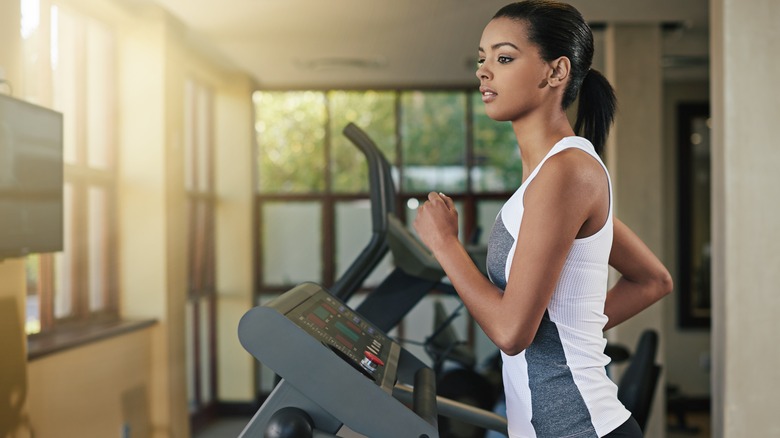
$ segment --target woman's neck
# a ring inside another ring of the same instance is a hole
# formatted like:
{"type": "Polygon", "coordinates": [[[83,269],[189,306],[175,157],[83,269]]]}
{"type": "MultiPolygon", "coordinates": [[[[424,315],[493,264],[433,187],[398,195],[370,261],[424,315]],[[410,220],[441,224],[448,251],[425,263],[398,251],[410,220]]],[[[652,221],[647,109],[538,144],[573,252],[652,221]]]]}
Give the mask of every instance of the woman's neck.
{"type": "Polygon", "coordinates": [[[565,113],[561,110],[545,114],[536,113],[524,118],[511,122],[519,145],[523,170],[523,182],[537,166],[555,144],[565,137],[575,135],[565,113]]]}

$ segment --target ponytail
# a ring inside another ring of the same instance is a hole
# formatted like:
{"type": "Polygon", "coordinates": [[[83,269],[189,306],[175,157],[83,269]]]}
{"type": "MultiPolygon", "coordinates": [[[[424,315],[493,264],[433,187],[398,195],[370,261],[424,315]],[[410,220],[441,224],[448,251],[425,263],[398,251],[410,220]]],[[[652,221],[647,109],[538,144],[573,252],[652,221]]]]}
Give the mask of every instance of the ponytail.
{"type": "Polygon", "coordinates": [[[494,15],[494,19],[504,17],[525,23],[528,40],[539,48],[539,53],[542,59],[549,62],[563,56],[567,57],[571,62],[570,79],[562,97],[561,106],[564,111],[579,97],[579,101],[574,129],[576,133],[590,140],[600,155],[602,151],[616,110],[616,99],[612,87],[604,76],[591,68],[594,50],[594,45],[592,31],[578,10],[569,4],[552,0],[526,0],[505,5],[494,15]]]}
{"type": "Polygon", "coordinates": [[[590,140],[594,146],[598,154],[602,153],[616,110],[617,103],[613,88],[602,74],[593,69],[589,69],[582,82],[579,93],[579,100],[575,125],[574,129],[576,133],[590,140]]]}

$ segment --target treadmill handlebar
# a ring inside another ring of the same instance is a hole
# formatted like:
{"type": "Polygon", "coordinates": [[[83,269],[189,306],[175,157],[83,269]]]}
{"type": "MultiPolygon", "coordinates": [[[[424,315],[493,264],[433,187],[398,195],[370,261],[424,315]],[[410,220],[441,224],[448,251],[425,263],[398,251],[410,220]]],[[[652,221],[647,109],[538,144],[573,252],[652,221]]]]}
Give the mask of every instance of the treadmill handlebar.
{"type": "Polygon", "coordinates": [[[389,164],[377,146],[365,132],[353,123],[349,123],[342,132],[365,156],[367,161],[371,204],[372,237],[359,255],[345,272],[330,289],[332,293],[346,302],[360,287],[366,278],[374,269],[389,250],[386,240],[386,236],[389,227],[388,217],[394,213],[395,193],[389,164]]]}
{"type": "Polygon", "coordinates": [[[382,153],[371,138],[361,128],[350,122],[344,129],[343,133],[365,156],[368,162],[368,171],[370,196],[372,201],[372,223],[374,232],[384,233],[387,229],[387,215],[395,212],[394,204],[395,192],[390,172],[390,166],[382,153]]]}
{"type": "MultiPolygon", "coordinates": [[[[507,435],[507,419],[493,412],[478,408],[474,406],[440,396],[435,396],[436,400],[437,412],[439,416],[455,419],[482,428],[495,431],[507,435]]],[[[393,396],[403,403],[408,403],[413,401],[414,395],[416,389],[403,384],[396,384],[393,390],[393,396]]]]}

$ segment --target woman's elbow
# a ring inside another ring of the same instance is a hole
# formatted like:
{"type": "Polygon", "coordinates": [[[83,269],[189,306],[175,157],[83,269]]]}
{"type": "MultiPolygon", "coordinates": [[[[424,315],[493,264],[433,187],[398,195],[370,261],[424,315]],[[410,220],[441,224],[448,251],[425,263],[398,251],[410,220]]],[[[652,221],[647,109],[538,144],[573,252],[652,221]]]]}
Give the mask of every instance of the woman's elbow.
{"type": "Polygon", "coordinates": [[[499,347],[499,348],[502,352],[508,356],[515,356],[519,354],[527,348],[527,346],[525,347],[505,346],[507,347],[499,347]]]}
{"type": "Polygon", "coordinates": [[[672,277],[668,270],[664,269],[656,276],[655,283],[655,288],[658,299],[660,299],[670,294],[673,290],[674,285],[672,277]]]}
{"type": "Polygon", "coordinates": [[[515,336],[511,337],[507,337],[504,339],[498,339],[494,341],[497,347],[504,353],[509,356],[514,356],[520,353],[530,346],[532,338],[527,339],[527,336],[515,336]]]}

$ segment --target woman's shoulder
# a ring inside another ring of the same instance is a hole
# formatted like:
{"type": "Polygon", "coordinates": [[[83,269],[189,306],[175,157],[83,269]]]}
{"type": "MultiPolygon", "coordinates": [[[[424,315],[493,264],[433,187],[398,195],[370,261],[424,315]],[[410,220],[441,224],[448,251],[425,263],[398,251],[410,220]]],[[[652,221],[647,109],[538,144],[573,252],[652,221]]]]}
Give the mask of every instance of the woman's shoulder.
{"type": "Polygon", "coordinates": [[[597,155],[595,149],[592,143],[586,138],[579,136],[569,136],[562,138],[559,142],[555,144],[551,153],[552,154],[568,149],[575,148],[580,149],[588,153],[593,155],[597,155]]]}
{"type": "Polygon", "coordinates": [[[600,161],[586,150],[577,146],[591,144],[583,139],[588,144],[577,142],[575,146],[558,143],[555,147],[559,149],[549,156],[539,169],[536,179],[540,184],[532,184],[534,190],[539,190],[547,194],[562,194],[566,193],[577,198],[584,197],[589,198],[591,194],[602,189],[604,184],[605,171],[600,161]]]}

